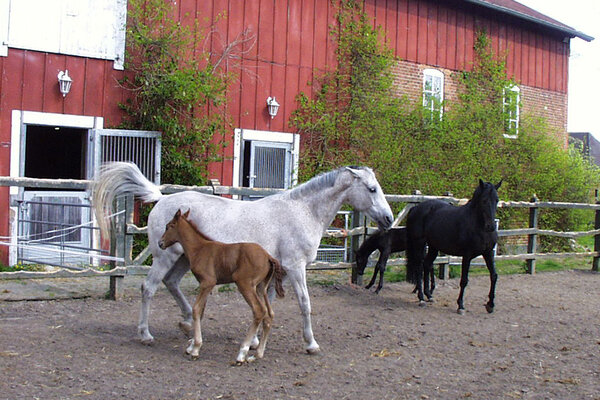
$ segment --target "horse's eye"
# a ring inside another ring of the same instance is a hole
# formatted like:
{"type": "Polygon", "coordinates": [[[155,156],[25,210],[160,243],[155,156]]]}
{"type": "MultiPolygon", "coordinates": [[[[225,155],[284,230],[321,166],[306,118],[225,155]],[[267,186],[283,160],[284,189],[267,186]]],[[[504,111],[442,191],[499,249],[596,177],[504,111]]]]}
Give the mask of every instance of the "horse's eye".
{"type": "Polygon", "coordinates": [[[372,193],[375,193],[376,192],[376,188],[374,187],[370,187],[368,190],[372,193]]]}

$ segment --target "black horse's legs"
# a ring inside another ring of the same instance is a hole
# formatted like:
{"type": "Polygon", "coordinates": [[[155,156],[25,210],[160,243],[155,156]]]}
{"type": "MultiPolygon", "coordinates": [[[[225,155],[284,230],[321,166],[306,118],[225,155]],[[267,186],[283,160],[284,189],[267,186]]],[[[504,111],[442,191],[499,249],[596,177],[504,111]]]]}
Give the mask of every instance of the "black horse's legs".
{"type": "Polygon", "coordinates": [[[497,274],[495,267],[494,257],[493,250],[483,253],[483,256],[490,274],[490,285],[489,300],[486,305],[486,309],[488,313],[492,313],[494,311],[494,307],[495,289],[498,275],[497,274]]]}
{"type": "Polygon", "coordinates": [[[438,250],[430,247],[424,259],[423,264],[424,278],[423,276],[424,284],[424,292],[427,297],[429,301],[432,301],[433,293],[435,286],[433,279],[433,263],[436,258],[438,254],[438,250]],[[431,275],[431,280],[429,279],[431,275]],[[431,282],[431,287],[429,286],[431,282]]]}
{"type": "Polygon", "coordinates": [[[379,278],[378,285],[375,291],[375,293],[379,293],[383,286],[383,283],[384,273],[386,269],[386,265],[390,254],[389,249],[385,249],[382,253],[378,261],[378,268],[380,276],[379,278]]]}
{"type": "Polygon", "coordinates": [[[461,275],[460,286],[460,292],[458,300],[457,299],[458,308],[457,312],[461,315],[465,313],[464,305],[463,301],[464,293],[465,289],[468,284],[468,275],[470,266],[471,258],[467,256],[463,256],[462,263],[461,275]]]}

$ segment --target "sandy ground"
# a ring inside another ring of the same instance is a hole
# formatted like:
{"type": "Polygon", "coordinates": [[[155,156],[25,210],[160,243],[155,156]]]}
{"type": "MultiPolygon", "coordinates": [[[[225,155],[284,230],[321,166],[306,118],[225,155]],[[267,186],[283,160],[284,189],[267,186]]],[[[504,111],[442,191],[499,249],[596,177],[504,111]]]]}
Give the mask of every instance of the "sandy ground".
{"type": "MultiPolygon", "coordinates": [[[[275,302],[275,323],[264,359],[240,366],[231,365],[252,314],[236,290],[218,292],[210,296],[203,324],[204,343],[199,360],[192,361],[183,354],[187,340],[177,327],[180,311],[164,288],[155,295],[150,322],[156,341],[151,347],[140,344],[136,337],[140,278],[126,278],[125,300],[116,302],[103,299],[108,287],[108,278],[90,278],[18,281],[0,281],[0,399],[12,399],[319,399],[600,399],[600,274],[587,271],[565,271],[550,274],[500,276],[494,314],[484,312],[490,278],[483,276],[472,277],[466,293],[466,316],[456,315],[457,280],[451,280],[435,289],[436,302],[420,309],[408,283],[387,284],[379,295],[347,285],[345,278],[330,286],[310,284],[314,334],[323,351],[316,355],[306,355],[303,350],[299,309],[289,286],[286,298],[275,302]]],[[[182,288],[192,298],[196,284],[187,276],[182,288]]]]}

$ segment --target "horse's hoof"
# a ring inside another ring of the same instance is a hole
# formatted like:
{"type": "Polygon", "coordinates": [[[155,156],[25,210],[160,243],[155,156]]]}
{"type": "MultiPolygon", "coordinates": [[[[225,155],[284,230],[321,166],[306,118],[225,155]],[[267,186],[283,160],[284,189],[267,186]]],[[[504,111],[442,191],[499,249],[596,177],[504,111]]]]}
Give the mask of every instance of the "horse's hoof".
{"type": "Polygon", "coordinates": [[[192,332],[192,326],[190,322],[185,321],[181,321],[178,325],[181,331],[188,337],[190,337],[192,332]]]}
{"type": "Polygon", "coordinates": [[[419,303],[419,307],[426,307],[427,304],[426,303],[424,300],[420,300],[419,303]]]}
{"type": "Polygon", "coordinates": [[[142,338],[140,341],[143,345],[150,346],[154,344],[154,338],[152,337],[148,338],[142,338]]]}
{"type": "Polygon", "coordinates": [[[194,354],[190,355],[190,359],[191,361],[195,361],[199,359],[199,355],[192,355],[194,354]]]}
{"type": "Polygon", "coordinates": [[[320,348],[318,344],[316,342],[312,345],[305,348],[306,352],[310,355],[314,355],[319,353],[320,352],[320,348]]]}
{"type": "Polygon", "coordinates": [[[457,312],[459,315],[465,315],[466,312],[465,309],[458,309],[457,312]]]}
{"type": "Polygon", "coordinates": [[[485,306],[487,312],[489,313],[493,313],[494,309],[494,307],[487,304],[485,306]]]}
{"type": "Polygon", "coordinates": [[[435,299],[432,297],[431,297],[427,299],[427,302],[431,303],[435,303],[435,299]]]}

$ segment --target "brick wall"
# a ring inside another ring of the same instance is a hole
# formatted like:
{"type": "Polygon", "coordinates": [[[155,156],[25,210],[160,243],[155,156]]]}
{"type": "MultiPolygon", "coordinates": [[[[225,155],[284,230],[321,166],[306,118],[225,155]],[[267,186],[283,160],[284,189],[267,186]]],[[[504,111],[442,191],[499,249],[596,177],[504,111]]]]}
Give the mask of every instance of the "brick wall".
{"type": "MultiPolygon", "coordinates": [[[[544,118],[553,130],[552,134],[559,135],[566,145],[568,137],[567,132],[567,94],[546,90],[528,86],[520,85],[521,105],[521,114],[534,115],[544,118]]],[[[396,92],[399,96],[406,96],[409,100],[417,102],[422,98],[422,90],[423,70],[427,68],[434,68],[444,72],[444,99],[450,101],[457,101],[458,80],[457,71],[404,61],[399,61],[393,68],[393,73],[395,77],[394,85],[396,92]]]]}

